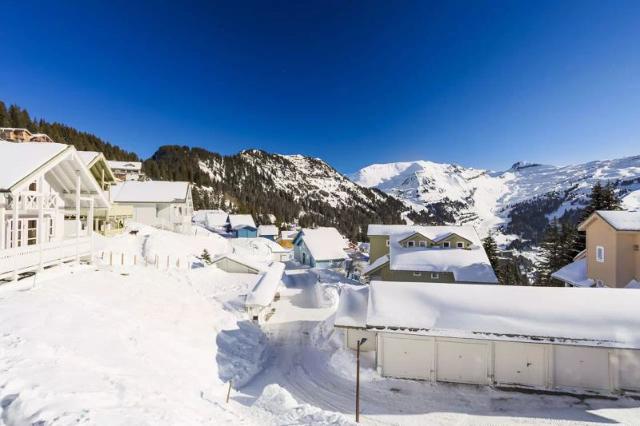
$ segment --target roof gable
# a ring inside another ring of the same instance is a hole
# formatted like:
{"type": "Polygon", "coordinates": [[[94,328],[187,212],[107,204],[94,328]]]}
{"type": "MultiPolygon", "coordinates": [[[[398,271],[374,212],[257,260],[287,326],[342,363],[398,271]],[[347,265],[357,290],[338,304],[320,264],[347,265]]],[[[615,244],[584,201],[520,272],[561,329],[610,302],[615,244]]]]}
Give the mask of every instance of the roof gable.
{"type": "Polygon", "coordinates": [[[56,143],[38,143],[24,142],[20,143],[0,141],[0,190],[5,191],[9,191],[21,181],[40,168],[54,159],[65,151],[70,149],[70,146],[56,143]]]}

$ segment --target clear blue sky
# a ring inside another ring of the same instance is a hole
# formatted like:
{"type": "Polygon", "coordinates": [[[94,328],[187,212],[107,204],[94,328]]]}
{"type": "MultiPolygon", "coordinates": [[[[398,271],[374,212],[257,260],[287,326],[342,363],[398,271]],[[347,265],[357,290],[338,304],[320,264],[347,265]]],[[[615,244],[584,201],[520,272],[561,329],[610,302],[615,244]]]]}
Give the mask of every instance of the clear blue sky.
{"type": "Polygon", "coordinates": [[[282,2],[164,2],[58,2],[2,1],[0,99],[26,107],[33,115],[74,125],[147,158],[160,144],[188,144],[227,154],[248,148],[321,157],[346,174],[370,163],[423,159],[503,170],[516,160],[564,164],[640,153],[640,1],[441,1],[323,1],[282,2]]]}

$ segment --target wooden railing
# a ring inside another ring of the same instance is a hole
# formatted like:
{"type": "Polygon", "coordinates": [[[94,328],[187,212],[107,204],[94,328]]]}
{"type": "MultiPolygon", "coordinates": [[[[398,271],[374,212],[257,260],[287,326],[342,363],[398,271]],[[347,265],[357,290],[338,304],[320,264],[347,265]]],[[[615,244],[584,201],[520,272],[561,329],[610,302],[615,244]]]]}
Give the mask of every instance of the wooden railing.
{"type": "Polygon", "coordinates": [[[15,273],[27,271],[41,266],[45,266],[73,259],[77,256],[84,257],[91,254],[91,237],[82,237],[77,239],[74,238],[65,240],[46,243],[39,245],[34,245],[0,250],[0,276],[4,276],[15,273]]]}

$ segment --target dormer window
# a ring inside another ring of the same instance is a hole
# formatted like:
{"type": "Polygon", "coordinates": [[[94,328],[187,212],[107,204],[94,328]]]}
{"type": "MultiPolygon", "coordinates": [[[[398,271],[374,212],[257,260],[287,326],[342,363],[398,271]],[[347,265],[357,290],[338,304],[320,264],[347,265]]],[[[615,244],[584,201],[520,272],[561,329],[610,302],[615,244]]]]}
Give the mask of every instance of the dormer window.
{"type": "Polygon", "coordinates": [[[462,242],[457,242],[457,248],[464,248],[464,243],[462,242]]]}
{"type": "Polygon", "coordinates": [[[605,250],[603,246],[596,246],[596,261],[600,263],[604,263],[605,259],[605,250]]]}
{"type": "Polygon", "coordinates": [[[450,248],[450,242],[443,242],[443,248],[450,248]]]}

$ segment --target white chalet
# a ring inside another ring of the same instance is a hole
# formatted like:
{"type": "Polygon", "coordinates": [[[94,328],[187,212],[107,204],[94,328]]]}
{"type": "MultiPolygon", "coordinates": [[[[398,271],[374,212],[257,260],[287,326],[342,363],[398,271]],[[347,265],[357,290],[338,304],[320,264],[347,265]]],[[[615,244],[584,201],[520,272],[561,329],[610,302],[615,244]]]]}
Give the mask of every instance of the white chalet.
{"type": "Polygon", "coordinates": [[[109,208],[110,204],[107,196],[82,160],[74,147],[62,144],[42,142],[30,142],[16,143],[0,141],[0,278],[16,278],[19,273],[41,269],[47,266],[62,262],[92,256],[92,226],[86,225],[93,223],[94,208],[109,208]]]}
{"type": "Polygon", "coordinates": [[[176,232],[187,233],[191,231],[191,220],[193,212],[193,206],[191,188],[191,184],[187,182],[153,181],[126,181],[114,185],[111,189],[111,198],[115,204],[133,205],[133,221],[176,232]]]}
{"type": "Polygon", "coordinates": [[[145,177],[142,171],[142,163],[134,161],[108,161],[109,166],[118,180],[123,181],[137,181],[145,177]]]}

